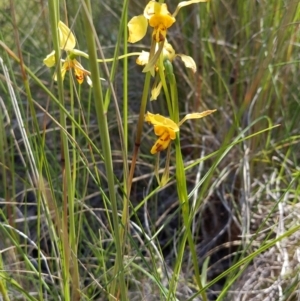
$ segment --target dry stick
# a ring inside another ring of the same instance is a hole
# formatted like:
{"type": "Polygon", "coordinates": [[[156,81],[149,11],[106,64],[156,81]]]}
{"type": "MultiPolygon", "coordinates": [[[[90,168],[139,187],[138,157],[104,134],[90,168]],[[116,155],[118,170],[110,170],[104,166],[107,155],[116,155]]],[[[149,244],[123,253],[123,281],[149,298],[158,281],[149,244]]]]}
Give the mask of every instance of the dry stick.
{"type": "Polygon", "coordinates": [[[138,155],[139,148],[141,143],[141,139],[145,113],[147,101],[151,75],[149,71],[148,73],[147,71],[145,79],[144,86],[141,103],[139,117],[137,125],[137,130],[134,149],[132,158],[132,162],[130,168],[129,176],[128,181],[128,196],[130,196],[131,191],[134,172],[138,155]]]}

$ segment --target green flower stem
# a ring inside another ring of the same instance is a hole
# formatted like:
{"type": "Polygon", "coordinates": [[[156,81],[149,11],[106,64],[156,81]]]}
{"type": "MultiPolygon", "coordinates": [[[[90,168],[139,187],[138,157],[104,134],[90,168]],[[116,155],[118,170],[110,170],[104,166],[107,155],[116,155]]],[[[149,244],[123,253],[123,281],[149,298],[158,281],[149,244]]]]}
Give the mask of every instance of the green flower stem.
{"type": "MultiPolygon", "coordinates": [[[[190,228],[193,217],[190,217],[190,212],[186,182],[186,177],[184,167],[184,161],[182,157],[180,142],[180,132],[178,132],[176,136],[175,142],[176,160],[176,180],[179,202],[181,206],[184,225],[185,227],[186,235],[183,236],[180,247],[174,271],[174,275],[171,281],[169,298],[171,297],[170,293],[176,291],[176,287],[178,282],[176,277],[179,275],[183,258],[184,252],[184,248],[187,239],[190,247],[195,274],[195,278],[197,282],[199,288],[202,289],[202,286],[199,269],[196,251],[192,235],[190,228]]],[[[170,85],[171,98],[172,102],[173,112],[170,112],[171,117],[176,124],[180,123],[179,122],[179,111],[178,100],[177,85],[175,76],[173,72],[173,68],[171,62],[165,60],[165,71],[169,81],[170,85]]],[[[206,301],[207,299],[204,291],[202,295],[203,300],[206,301]]]]}
{"type": "MultiPolygon", "coordinates": [[[[128,150],[128,52],[127,54],[128,48],[128,41],[127,43],[128,36],[128,32],[127,27],[124,27],[123,33],[124,41],[123,39],[124,47],[124,51],[123,72],[123,119],[124,139],[124,146],[126,150],[126,154],[128,150]]],[[[124,19],[122,23],[127,24],[128,20],[127,16],[128,12],[128,5],[127,5],[123,7],[124,15],[124,19]]],[[[124,182],[124,187],[128,186],[127,185],[126,186],[124,182]]]]}
{"type": "MultiPolygon", "coordinates": [[[[128,35],[128,31],[126,26],[124,26],[122,31],[123,35],[124,58],[123,65],[123,132],[124,140],[123,163],[123,176],[123,187],[124,191],[123,198],[122,223],[123,227],[120,228],[120,236],[123,241],[126,241],[127,232],[129,223],[129,202],[130,196],[128,193],[128,179],[129,175],[128,156],[128,111],[129,113],[128,104],[128,51],[128,41],[127,43],[128,35]]],[[[121,20],[121,24],[127,24],[128,20],[128,1],[126,1],[123,6],[123,10],[121,20]]],[[[122,40],[121,34],[119,36],[117,41],[122,40]]],[[[125,252],[125,242],[123,248],[123,255],[125,252]]]]}
{"type": "MultiPolygon", "coordinates": [[[[72,202],[73,194],[72,180],[70,163],[68,139],[63,130],[67,128],[66,121],[66,116],[60,106],[60,123],[62,128],[61,131],[62,157],[63,190],[63,220],[62,225],[63,229],[59,235],[61,236],[62,262],[63,289],[64,299],[68,301],[72,300],[70,294],[70,261],[71,263],[68,233],[68,201],[72,202]]],[[[60,55],[60,49],[57,26],[59,18],[59,1],[53,1],[49,0],[48,2],[51,31],[55,53],[55,60],[57,63],[57,73],[58,95],[59,101],[64,108],[64,91],[63,82],[61,74],[60,55]]],[[[73,257],[72,263],[76,265],[77,260],[73,257]]]]}
{"type": "Polygon", "coordinates": [[[141,141],[142,132],[146,107],[149,93],[150,82],[151,76],[150,72],[147,72],[145,78],[144,86],[141,103],[139,117],[137,125],[137,130],[135,142],[135,145],[132,158],[132,162],[130,168],[128,183],[128,195],[130,196],[131,189],[134,172],[137,158],[140,145],[141,141]]]}
{"type": "Polygon", "coordinates": [[[97,62],[97,58],[95,38],[94,38],[91,8],[90,0],[86,0],[83,2],[84,14],[84,21],[87,44],[91,74],[93,85],[93,91],[95,102],[95,106],[103,151],[104,161],[108,184],[109,196],[111,204],[113,223],[113,227],[114,241],[116,249],[115,274],[111,286],[110,294],[114,297],[117,297],[117,294],[120,293],[120,300],[127,300],[123,261],[123,256],[122,251],[123,247],[121,243],[119,229],[119,223],[117,203],[115,189],[115,185],[113,167],[112,157],[108,127],[107,117],[104,108],[104,101],[100,79],[100,71],[97,62]],[[120,292],[115,291],[120,288],[120,292]]]}
{"type": "MultiPolygon", "coordinates": [[[[72,144],[72,167],[69,168],[72,168],[71,177],[72,175],[71,183],[67,183],[73,188],[73,193],[72,198],[68,196],[69,200],[68,202],[69,220],[69,232],[70,236],[69,238],[70,242],[72,263],[71,262],[70,272],[72,279],[72,300],[80,300],[79,290],[80,288],[80,279],[78,266],[77,261],[77,246],[76,229],[75,214],[76,210],[75,197],[74,189],[75,191],[76,181],[77,169],[76,160],[78,152],[76,151],[76,147],[72,144]]],[[[74,105],[74,89],[72,83],[72,77],[70,77],[70,88],[71,108],[71,112],[72,116],[75,116],[74,105]]],[[[71,123],[71,135],[76,141],[76,136],[75,127],[74,123],[71,123]]]]}
{"type": "MultiPolygon", "coordinates": [[[[131,56],[138,56],[142,54],[142,52],[132,52],[130,53],[126,53],[123,55],[118,56],[115,58],[116,57],[105,59],[97,59],[98,64],[99,63],[114,62],[114,61],[127,58],[131,56]]],[[[89,59],[89,55],[86,53],[82,51],[76,49],[71,51],[70,51],[72,55],[75,55],[74,59],[77,56],[81,56],[87,59],[89,59]]],[[[126,30],[127,32],[127,27],[126,30]]]]}
{"type": "MultiPolygon", "coordinates": [[[[172,107],[170,95],[166,80],[165,71],[164,71],[165,69],[167,73],[168,71],[168,69],[164,66],[163,57],[163,52],[160,56],[159,63],[159,76],[162,83],[162,85],[166,99],[167,103],[167,105],[170,117],[172,117],[173,113],[173,109],[172,107]]],[[[165,62],[167,63],[168,61],[166,60],[165,62]]]]}

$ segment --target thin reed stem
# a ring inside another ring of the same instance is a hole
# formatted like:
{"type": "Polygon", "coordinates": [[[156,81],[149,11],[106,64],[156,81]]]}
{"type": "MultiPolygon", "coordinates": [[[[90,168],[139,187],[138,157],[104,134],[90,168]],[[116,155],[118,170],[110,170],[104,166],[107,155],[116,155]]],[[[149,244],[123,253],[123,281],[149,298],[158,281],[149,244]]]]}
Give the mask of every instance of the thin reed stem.
{"type": "Polygon", "coordinates": [[[100,77],[100,71],[97,62],[96,44],[94,34],[92,19],[92,12],[90,0],[83,1],[84,15],[83,13],[89,60],[89,62],[93,84],[93,92],[100,136],[103,150],[104,161],[107,179],[110,200],[113,220],[113,224],[114,242],[116,249],[116,258],[113,279],[110,290],[110,299],[113,299],[120,295],[120,300],[126,300],[127,297],[125,281],[123,256],[122,252],[123,248],[120,237],[119,228],[119,224],[118,209],[115,190],[115,184],[113,168],[112,155],[110,143],[110,137],[108,129],[107,114],[106,116],[101,83],[99,79],[100,77]]]}

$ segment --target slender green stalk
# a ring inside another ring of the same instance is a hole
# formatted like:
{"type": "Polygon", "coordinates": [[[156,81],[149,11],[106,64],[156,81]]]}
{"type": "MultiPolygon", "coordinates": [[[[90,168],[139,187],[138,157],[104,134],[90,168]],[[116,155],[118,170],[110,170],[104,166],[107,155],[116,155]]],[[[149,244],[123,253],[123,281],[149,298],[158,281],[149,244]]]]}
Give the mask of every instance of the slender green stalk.
{"type": "MultiPolygon", "coordinates": [[[[5,131],[5,130],[3,122],[5,120],[1,109],[0,111],[0,119],[1,117],[0,126],[0,158],[1,162],[7,162],[6,164],[7,166],[9,161],[8,161],[5,155],[5,151],[7,148],[7,144],[6,137],[2,134],[6,132],[5,131]]],[[[10,301],[8,294],[8,292],[6,286],[6,282],[3,276],[1,275],[5,273],[3,258],[1,253],[0,255],[0,296],[3,296],[3,300],[6,301],[10,301]]],[[[8,187],[7,174],[8,172],[4,166],[5,165],[2,165],[0,171],[1,176],[2,180],[2,184],[4,187],[8,187]]],[[[9,193],[10,192],[5,189],[5,200],[9,201],[9,193]]],[[[7,206],[11,205],[7,201],[8,205],[7,206]]],[[[2,239],[2,234],[1,237],[2,239]]]]}
{"type": "Polygon", "coordinates": [[[168,68],[164,68],[163,57],[163,53],[161,53],[159,60],[159,76],[162,83],[163,88],[165,97],[167,102],[167,106],[169,113],[172,119],[173,111],[173,109],[171,99],[169,90],[167,84],[166,80],[165,71],[166,69],[166,72],[170,72],[167,70],[169,70],[168,68]]]}
{"type": "MultiPolygon", "coordinates": [[[[177,277],[180,272],[184,254],[183,250],[187,239],[189,244],[192,257],[195,274],[195,278],[200,289],[202,289],[202,286],[199,269],[196,251],[190,227],[193,216],[190,216],[190,212],[188,195],[186,183],[186,176],[184,168],[184,162],[181,151],[180,140],[179,132],[178,131],[175,142],[176,160],[176,180],[177,190],[180,206],[181,204],[182,215],[184,223],[186,234],[182,238],[180,251],[177,257],[176,264],[174,272],[174,276],[171,281],[169,294],[168,298],[171,298],[171,293],[176,291],[177,281],[177,277]]],[[[173,72],[172,64],[168,61],[166,61],[165,64],[166,73],[168,77],[170,85],[170,90],[173,112],[169,112],[173,120],[177,124],[179,124],[179,109],[178,100],[177,85],[175,76],[173,72]]],[[[204,301],[208,299],[204,291],[201,295],[204,301]]]]}
{"type": "MultiPolygon", "coordinates": [[[[0,280],[0,293],[3,298],[4,301],[10,301],[9,297],[7,293],[7,290],[4,284],[4,280],[5,282],[4,278],[3,280],[0,280]]],[[[1,275],[0,278],[2,278],[1,275]]]]}
{"type": "MultiPolygon", "coordinates": [[[[128,53],[126,51],[124,55],[120,55],[112,58],[109,58],[97,59],[97,62],[100,63],[115,62],[116,60],[125,59],[132,56],[138,56],[142,53],[140,52],[132,52],[128,53]]],[[[84,52],[77,50],[73,52],[79,56],[81,56],[87,59],[89,59],[89,55],[84,52]]],[[[109,105],[109,102],[105,107],[109,105]]],[[[124,30],[125,30],[127,31],[128,30],[124,28],[124,30]]]]}
{"type": "MultiPolygon", "coordinates": [[[[128,110],[129,112],[128,103],[128,58],[126,55],[123,62],[123,119],[124,141],[124,146],[127,153],[128,151],[128,110]]],[[[127,55],[128,51],[128,45],[127,38],[128,40],[127,28],[128,27],[124,26],[123,31],[124,54],[127,55]]],[[[128,6],[123,7],[124,13],[124,21],[123,19],[124,24],[127,24],[127,22],[128,6]]],[[[127,183],[125,183],[124,184],[124,189],[126,186],[126,190],[125,193],[127,193],[127,183]]],[[[126,179],[125,178],[125,182],[128,180],[126,179]]],[[[123,164],[127,164],[127,162],[125,163],[123,164]]]]}
{"type": "MultiPolygon", "coordinates": [[[[49,228],[54,229],[50,216],[46,202],[47,198],[44,192],[40,190],[40,184],[42,180],[42,161],[37,162],[33,154],[32,148],[31,144],[35,144],[35,149],[39,149],[38,145],[42,145],[42,139],[37,134],[37,142],[33,139],[29,140],[26,135],[27,154],[30,159],[30,163],[32,176],[33,180],[32,185],[36,187],[37,191],[36,196],[38,208],[37,213],[37,219],[38,223],[37,230],[38,235],[40,234],[41,206],[44,206],[44,212],[47,216],[47,220],[49,223],[49,228]]],[[[34,106],[34,102],[31,93],[29,80],[26,71],[27,71],[24,63],[23,58],[17,25],[16,26],[15,12],[14,1],[11,1],[11,9],[12,13],[13,21],[15,25],[15,35],[19,58],[18,61],[20,65],[24,85],[32,119],[33,124],[36,132],[39,132],[39,127],[34,106]]],[[[40,251],[40,246],[38,243],[38,251],[39,273],[41,276],[40,251]]],[[[43,291],[42,287],[42,283],[40,281],[39,292],[40,297],[42,297],[43,291]]],[[[19,124],[24,122],[19,118],[19,124]]],[[[25,126],[21,125],[22,129],[25,126]]],[[[25,134],[25,130],[23,133],[25,134]]]]}
{"type": "MultiPolygon", "coordinates": [[[[68,196],[68,201],[69,223],[69,231],[70,235],[69,238],[71,250],[71,256],[72,260],[70,269],[70,273],[72,278],[72,300],[80,300],[80,294],[79,296],[80,286],[80,281],[79,270],[77,262],[77,245],[76,228],[75,215],[76,211],[75,208],[77,207],[75,203],[75,191],[77,171],[77,167],[76,160],[78,153],[75,146],[72,144],[72,166],[70,166],[71,178],[72,176],[71,183],[67,184],[73,188],[71,197],[68,196]]],[[[70,76],[70,85],[71,107],[71,114],[75,117],[74,106],[74,89],[72,83],[72,79],[70,76]]],[[[72,122],[71,127],[71,135],[76,141],[76,135],[75,126],[72,122]]]]}
{"type": "Polygon", "coordinates": [[[95,106],[103,151],[104,160],[107,178],[110,200],[112,209],[114,242],[116,249],[116,257],[115,266],[116,272],[110,289],[111,299],[120,295],[120,300],[127,300],[123,260],[123,255],[122,253],[123,247],[120,240],[118,210],[115,189],[115,185],[113,167],[112,156],[110,142],[110,135],[109,135],[107,118],[105,112],[104,102],[101,84],[99,80],[100,76],[100,71],[97,62],[96,46],[93,28],[91,8],[91,4],[89,0],[83,1],[84,15],[84,21],[87,44],[92,81],[93,81],[93,89],[95,102],[95,106]],[[120,292],[115,291],[118,288],[120,292]]]}
{"type": "MultiPolygon", "coordinates": [[[[127,38],[128,40],[127,27],[123,26],[123,31],[119,31],[123,33],[123,44],[125,57],[123,63],[123,136],[124,140],[123,158],[123,188],[124,192],[123,197],[122,223],[123,227],[120,228],[120,237],[123,244],[123,254],[125,253],[125,249],[127,232],[129,224],[129,200],[130,196],[128,193],[128,178],[129,174],[128,165],[128,113],[129,109],[128,104],[128,58],[126,55],[128,52],[128,45],[127,38]]],[[[128,4],[125,0],[123,7],[123,11],[121,19],[121,23],[124,25],[127,24],[128,4]]],[[[120,34],[118,41],[121,41],[121,34],[120,34]]]]}
{"type": "MultiPolygon", "coordinates": [[[[64,297],[66,301],[74,300],[79,300],[78,292],[76,287],[79,280],[75,280],[74,285],[75,289],[72,293],[72,297],[71,299],[70,276],[70,267],[71,255],[72,257],[72,265],[76,265],[77,261],[75,256],[70,254],[70,250],[69,245],[68,213],[69,201],[72,208],[74,203],[74,195],[73,191],[70,159],[68,139],[64,131],[65,130],[61,130],[61,137],[62,157],[61,162],[62,166],[63,184],[62,191],[63,189],[63,204],[62,227],[61,236],[62,244],[61,246],[62,250],[63,290],[64,297]]],[[[55,57],[57,72],[58,96],[59,101],[64,108],[64,87],[61,72],[60,55],[61,55],[57,28],[59,19],[59,1],[54,1],[48,0],[49,10],[49,14],[53,44],[55,52],[55,57]]],[[[66,119],[66,115],[60,106],[60,123],[63,129],[67,128],[66,119]]]]}

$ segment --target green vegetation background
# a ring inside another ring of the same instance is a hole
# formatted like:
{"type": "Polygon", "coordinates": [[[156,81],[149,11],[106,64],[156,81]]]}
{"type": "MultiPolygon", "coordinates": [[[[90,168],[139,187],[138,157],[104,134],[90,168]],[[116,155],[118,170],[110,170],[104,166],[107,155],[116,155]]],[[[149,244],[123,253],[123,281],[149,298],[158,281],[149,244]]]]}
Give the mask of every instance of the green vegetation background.
{"type": "MultiPolygon", "coordinates": [[[[158,189],[154,173],[155,159],[149,152],[155,138],[152,129],[145,124],[130,200],[130,223],[124,267],[128,296],[118,296],[124,300],[196,300],[200,298],[210,300],[242,300],[240,295],[230,294],[228,290],[240,290],[239,281],[244,270],[263,254],[275,253],[281,271],[270,278],[272,284],[281,279],[283,300],[287,300],[298,291],[298,265],[293,262],[288,285],[282,280],[286,275],[282,271],[283,260],[278,259],[283,250],[280,242],[298,231],[299,217],[291,214],[299,211],[299,112],[300,108],[299,85],[299,28],[300,9],[298,1],[263,0],[259,1],[211,0],[209,4],[195,4],[182,9],[168,35],[177,53],[184,53],[193,57],[198,69],[196,74],[186,70],[179,59],[174,66],[179,92],[181,114],[217,109],[216,113],[200,121],[186,123],[181,129],[182,151],[186,165],[187,182],[194,210],[191,217],[203,289],[197,287],[188,248],[186,248],[181,272],[176,279],[177,289],[170,293],[169,286],[184,230],[176,191],[174,152],[171,158],[170,181],[166,187],[158,189]]],[[[4,63],[0,68],[0,164],[1,170],[0,299],[7,300],[76,300],[79,290],[81,300],[117,300],[111,294],[114,280],[119,277],[115,272],[115,250],[106,178],[93,96],[86,83],[72,91],[72,80],[65,79],[65,107],[79,124],[73,129],[71,120],[67,118],[66,127],[76,142],[76,151],[70,150],[71,169],[76,169],[74,200],[77,263],[67,261],[73,256],[61,251],[63,237],[55,229],[60,226],[65,208],[63,202],[60,118],[61,110],[41,84],[57,97],[58,89],[52,78],[54,70],[43,65],[43,59],[53,48],[49,17],[49,8],[46,1],[5,1],[0,2],[0,56],[4,63]],[[37,80],[26,71],[32,100],[28,100],[28,92],[20,66],[12,53],[18,58],[21,49],[24,63],[37,80]],[[4,64],[7,68],[21,116],[17,116],[4,72],[4,64]],[[31,160],[36,161],[40,183],[33,183],[31,160]],[[79,282],[66,276],[73,265],[78,267],[79,282]],[[30,152],[26,147],[20,124],[22,119],[30,147],[30,152]],[[40,194],[47,195],[46,210],[40,194]],[[100,151],[91,150],[91,141],[100,151]],[[19,36],[20,50],[16,38],[16,30],[19,36]]],[[[120,60],[112,83],[120,112],[124,109],[124,76],[128,82],[128,160],[130,164],[143,85],[144,75],[133,57],[128,59],[128,68],[120,60]]],[[[91,1],[94,26],[105,58],[113,57],[118,37],[124,1],[91,1]]],[[[115,104],[111,102],[107,112],[116,184],[116,194],[120,215],[124,196],[121,186],[124,162],[119,138],[115,104]]],[[[77,39],[77,49],[87,51],[82,1],[60,1],[61,20],[68,20],[77,39]]],[[[131,0],[128,6],[128,19],[141,13],[147,1],[131,0]]],[[[147,109],[167,114],[164,97],[160,96],[158,100],[148,104],[147,109]]],[[[128,52],[139,51],[146,48],[150,39],[128,46],[128,52]]],[[[295,244],[283,252],[292,258],[296,252],[295,244]]],[[[167,1],[170,11],[174,11],[178,1],[167,1]]],[[[109,83],[102,82],[104,94],[109,88],[109,83]]],[[[269,282],[260,285],[261,290],[271,286],[269,282]]],[[[120,55],[124,50],[124,42],[120,41],[120,55]]],[[[88,70],[88,62],[82,58],[82,63],[88,70]]],[[[243,288],[253,290],[254,284],[243,288]]],[[[104,66],[100,64],[101,72],[105,74],[104,66]]],[[[165,158],[161,156],[161,167],[165,158]]]]}

